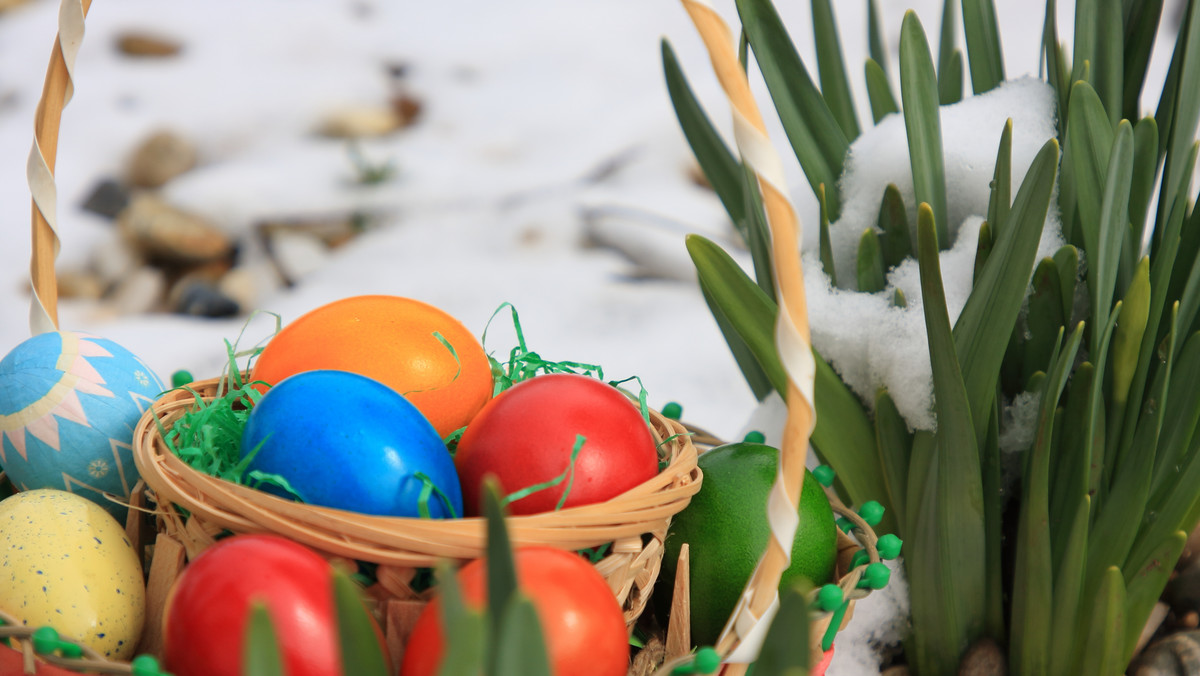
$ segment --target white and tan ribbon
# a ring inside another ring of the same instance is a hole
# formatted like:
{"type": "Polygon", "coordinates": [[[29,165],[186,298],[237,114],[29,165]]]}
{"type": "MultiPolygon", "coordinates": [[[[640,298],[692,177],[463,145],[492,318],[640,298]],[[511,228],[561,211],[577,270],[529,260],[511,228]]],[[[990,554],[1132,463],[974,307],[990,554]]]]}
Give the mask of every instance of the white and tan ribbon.
{"type": "Polygon", "coordinates": [[[734,139],[743,162],[756,173],[770,229],[779,300],[779,311],[776,323],[776,346],[789,379],[786,397],[788,408],[776,480],[768,498],[767,517],[772,537],[715,647],[729,666],[724,673],[731,676],[744,673],[745,665],[757,658],[766,629],[778,608],[778,583],[789,562],[793,538],[799,519],[797,513],[810,436],[815,425],[813,394],[815,374],[798,242],[800,223],[786,193],[781,160],[771,144],[745,74],[738,61],[731,31],[707,0],[681,0],[709,51],[713,67],[732,107],[734,139]]]}
{"type": "Polygon", "coordinates": [[[27,177],[33,204],[32,245],[30,276],[32,295],[30,313],[30,329],[34,335],[57,330],[57,284],[53,267],[61,246],[57,230],[54,166],[62,107],[72,98],[75,61],[84,37],[85,16],[92,0],[63,0],[60,6],[57,39],[37,113],[33,143],[27,162],[27,177]]]}

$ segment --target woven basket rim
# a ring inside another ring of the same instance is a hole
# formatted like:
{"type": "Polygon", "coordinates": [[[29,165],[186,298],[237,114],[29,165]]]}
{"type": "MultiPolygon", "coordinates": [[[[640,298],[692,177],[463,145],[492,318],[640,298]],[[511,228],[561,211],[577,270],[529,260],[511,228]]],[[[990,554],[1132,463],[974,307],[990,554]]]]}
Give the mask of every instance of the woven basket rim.
{"type": "MultiPolygon", "coordinates": [[[[161,504],[171,502],[204,519],[236,532],[274,532],[335,555],[390,565],[424,568],[444,559],[462,560],[483,555],[486,534],[484,518],[430,519],[370,515],[295,502],[214,477],[192,468],[167,449],[160,433],[159,422],[167,429],[196,401],[191,389],[208,401],[221,379],[213,377],[167,393],[145,412],[134,431],[134,459],[140,473],[161,504]]],[[[651,409],[650,418],[661,456],[670,462],[651,479],[607,501],[538,514],[507,517],[513,546],[548,545],[566,549],[583,549],[645,534],[664,533],[672,516],[685,508],[700,487],[702,476],[697,464],[697,450],[684,426],[651,409]]]]}

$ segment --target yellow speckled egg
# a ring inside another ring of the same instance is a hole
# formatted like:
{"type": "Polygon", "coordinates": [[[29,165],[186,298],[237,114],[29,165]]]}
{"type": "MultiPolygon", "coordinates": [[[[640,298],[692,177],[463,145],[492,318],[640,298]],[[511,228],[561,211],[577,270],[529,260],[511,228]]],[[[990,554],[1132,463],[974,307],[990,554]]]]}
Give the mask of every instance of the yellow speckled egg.
{"type": "Polygon", "coordinates": [[[33,627],[51,626],[62,635],[78,639],[109,658],[128,659],[134,655],[143,626],[145,609],[144,586],[140,561],[120,524],[106,510],[88,499],[60,490],[44,489],[21,492],[0,502],[0,608],[33,627]]]}

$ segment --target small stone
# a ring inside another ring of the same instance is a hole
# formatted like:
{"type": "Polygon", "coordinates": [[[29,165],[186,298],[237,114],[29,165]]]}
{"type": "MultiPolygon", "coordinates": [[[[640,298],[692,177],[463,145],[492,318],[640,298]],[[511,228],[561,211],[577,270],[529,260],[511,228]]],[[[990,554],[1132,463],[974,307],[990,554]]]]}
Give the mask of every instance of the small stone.
{"type": "Polygon", "coordinates": [[[328,249],[318,237],[307,233],[290,231],[278,231],[272,233],[267,243],[270,254],[286,283],[290,285],[295,283],[305,276],[323,267],[330,257],[328,249]]]}
{"type": "Polygon", "coordinates": [[[359,106],[340,110],[329,115],[321,124],[318,131],[321,135],[334,138],[354,138],[384,136],[404,126],[404,121],[394,107],[359,106]]]}
{"type": "Polygon", "coordinates": [[[60,270],[57,274],[57,290],[60,298],[69,299],[96,300],[102,296],[106,285],[102,282],[96,274],[85,271],[84,270],[60,270]]]}
{"type": "Polygon", "coordinates": [[[215,284],[199,279],[195,279],[176,284],[169,304],[171,311],[180,314],[211,318],[221,318],[235,316],[241,311],[238,303],[221,292],[215,284]]]}
{"type": "Polygon", "coordinates": [[[370,217],[360,212],[343,215],[321,218],[306,218],[271,220],[258,223],[255,227],[265,241],[269,241],[278,232],[291,232],[308,234],[319,238],[327,247],[332,249],[340,247],[368,229],[370,217]]]}
{"type": "Polygon", "coordinates": [[[143,266],[121,280],[111,293],[109,300],[116,312],[123,315],[144,314],[159,309],[166,290],[167,283],[165,273],[153,267],[143,266]]]}
{"type": "Polygon", "coordinates": [[[151,194],[144,194],[136,197],[118,219],[118,225],[122,233],[136,248],[148,258],[170,263],[188,264],[201,263],[228,258],[233,252],[233,244],[228,235],[201,217],[178,209],[151,194]]]}
{"type": "Polygon", "coordinates": [[[1008,673],[1006,658],[1004,652],[996,642],[986,637],[975,642],[968,650],[959,665],[958,676],[1004,676],[1008,673]]]}
{"type": "Polygon", "coordinates": [[[191,142],[178,134],[168,131],[159,131],[150,136],[136,148],[129,163],[128,176],[131,184],[139,187],[154,188],[162,186],[175,177],[193,168],[197,161],[197,150],[191,142]]]}
{"type": "Polygon", "coordinates": [[[421,100],[409,94],[403,93],[394,96],[391,101],[392,107],[399,119],[401,127],[407,127],[413,124],[418,120],[423,108],[423,104],[421,100]]]}
{"type": "Polygon", "coordinates": [[[1151,644],[1135,659],[1126,673],[1130,676],[1190,676],[1200,673],[1200,631],[1188,631],[1170,635],[1151,644]]]}
{"type": "Polygon", "coordinates": [[[226,296],[238,303],[243,310],[247,310],[260,307],[261,299],[283,287],[283,280],[275,266],[267,260],[234,268],[221,278],[217,285],[218,290],[226,296]]]}
{"type": "Polygon", "coordinates": [[[88,261],[89,268],[98,275],[106,287],[111,287],[137,269],[142,263],[132,245],[118,233],[114,232],[99,243],[91,250],[88,261]]]}
{"type": "Polygon", "coordinates": [[[182,45],[177,41],[161,35],[142,32],[128,31],[117,37],[117,49],[125,55],[137,57],[167,57],[176,55],[181,51],[182,45]]]}
{"type": "Polygon", "coordinates": [[[128,205],[130,198],[128,190],[118,181],[111,179],[102,179],[93,189],[82,205],[83,209],[114,220],[128,205]]]}

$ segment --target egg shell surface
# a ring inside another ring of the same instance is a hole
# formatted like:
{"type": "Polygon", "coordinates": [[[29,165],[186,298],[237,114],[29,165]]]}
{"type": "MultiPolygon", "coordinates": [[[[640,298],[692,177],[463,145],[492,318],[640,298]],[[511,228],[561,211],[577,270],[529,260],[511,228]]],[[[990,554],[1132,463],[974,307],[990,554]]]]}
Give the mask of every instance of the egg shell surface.
{"type": "Polygon", "coordinates": [[[19,493],[0,502],[0,608],[32,627],[51,626],[62,635],[82,641],[109,659],[127,660],[134,655],[143,627],[145,610],[142,565],[123,529],[109,513],[84,497],[53,489],[41,489],[19,493]]]}
{"type": "MultiPolygon", "coordinates": [[[[243,434],[241,453],[244,457],[258,448],[247,468],[282,476],[306,503],[375,515],[421,517],[419,506],[425,483],[417,474],[424,474],[445,497],[443,501],[434,490],[426,499],[431,518],[461,517],[463,505],[460,485],[452,458],[434,428],[409,401],[389,387],[368,377],[344,371],[320,370],[291,375],[269,390],[253,408],[243,434]]],[[[282,491],[265,484],[259,488],[287,497],[282,491]]]]}
{"type": "Polygon", "coordinates": [[[139,478],[132,454],[132,435],[138,420],[165,388],[152,370],[131,352],[112,341],[82,333],[62,331],[39,334],[19,344],[0,361],[0,465],[18,489],[56,488],[88,497],[123,522],[126,509],[103,496],[107,492],[126,499],[139,478]]]}
{"type": "Polygon", "coordinates": [[[493,384],[491,365],[479,340],[457,319],[436,307],[414,299],[387,295],[365,295],[341,299],[317,308],[288,323],[266,346],[253,365],[252,378],[274,385],[289,376],[305,371],[327,369],[350,371],[376,379],[400,393],[418,408],[443,438],[466,424],[492,396],[493,384]]]}

